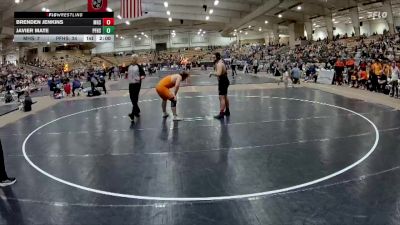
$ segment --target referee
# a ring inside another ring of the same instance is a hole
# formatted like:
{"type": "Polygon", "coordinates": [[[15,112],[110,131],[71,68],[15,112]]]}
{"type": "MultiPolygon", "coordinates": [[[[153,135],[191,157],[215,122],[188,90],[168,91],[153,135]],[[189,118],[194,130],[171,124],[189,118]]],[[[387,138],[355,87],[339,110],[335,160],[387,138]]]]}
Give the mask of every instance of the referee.
{"type": "Polygon", "coordinates": [[[132,110],[131,114],[129,114],[131,121],[133,121],[135,116],[136,117],[140,117],[140,109],[138,105],[139,95],[141,87],[141,83],[143,79],[144,79],[146,75],[143,69],[139,64],[138,66],[138,55],[134,54],[133,56],[132,54],[132,63],[128,68],[129,91],[129,92],[132,105],[132,110]]]}

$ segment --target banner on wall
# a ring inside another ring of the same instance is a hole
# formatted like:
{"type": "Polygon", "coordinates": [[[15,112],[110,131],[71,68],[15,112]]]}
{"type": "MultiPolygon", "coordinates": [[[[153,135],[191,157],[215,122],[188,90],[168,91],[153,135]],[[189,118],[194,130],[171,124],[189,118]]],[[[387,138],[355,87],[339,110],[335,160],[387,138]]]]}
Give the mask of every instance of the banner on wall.
{"type": "Polygon", "coordinates": [[[107,0],[88,0],[87,7],[87,11],[90,12],[106,12],[107,6],[107,0]]]}
{"type": "Polygon", "coordinates": [[[189,42],[189,38],[185,37],[174,37],[176,38],[172,38],[172,43],[175,44],[188,44],[189,42]]]}

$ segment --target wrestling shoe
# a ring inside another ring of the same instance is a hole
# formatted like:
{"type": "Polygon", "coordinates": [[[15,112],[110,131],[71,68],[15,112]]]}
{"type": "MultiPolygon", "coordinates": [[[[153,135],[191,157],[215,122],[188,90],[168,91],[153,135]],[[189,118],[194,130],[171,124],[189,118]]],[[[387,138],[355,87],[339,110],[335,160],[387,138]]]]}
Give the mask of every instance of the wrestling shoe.
{"type": "Polygon", "coordinates": [[[226,116],[230,116],[230,110],[229,109],[225,111],[224,115],[226,116]]]}
{"type": "Polygon", "coordinates": [[[224,113],[221,113],[215,116],[213,117],[216,119],[220,120],[224,118],[224,113]]]}
{"type": "Polygon", "coordinates": [[[16,178],[7,178],[7,179],[0,181],[0,187],[4,187],[14,184],[16,182],[16,178]]]}
{"type": "Polygon", "coordinates": [[[181,121],[183,119],[179,117],[177,117],[179,116],[174,116],[173,121],[181,121]]]}

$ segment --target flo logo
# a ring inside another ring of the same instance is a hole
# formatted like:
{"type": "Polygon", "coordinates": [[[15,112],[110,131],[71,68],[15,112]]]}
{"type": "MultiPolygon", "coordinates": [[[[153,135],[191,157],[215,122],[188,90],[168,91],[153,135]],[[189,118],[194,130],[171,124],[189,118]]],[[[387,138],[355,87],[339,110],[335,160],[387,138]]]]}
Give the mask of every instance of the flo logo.
{"type": "Polygon", "coordinates": [[[103,1],[101,0],[93,0],[92,2],[92,6],[94,9],[98,9],[102,8],[103,4],[103,1]]]}
{"type": "Polygon", "coordinates": [[[387,16],[387,12],[383,12],[376,11],[372,12],[368,12],[368,18],[371,19],[383,19],[387,18],[388,14],[387,16]]]}

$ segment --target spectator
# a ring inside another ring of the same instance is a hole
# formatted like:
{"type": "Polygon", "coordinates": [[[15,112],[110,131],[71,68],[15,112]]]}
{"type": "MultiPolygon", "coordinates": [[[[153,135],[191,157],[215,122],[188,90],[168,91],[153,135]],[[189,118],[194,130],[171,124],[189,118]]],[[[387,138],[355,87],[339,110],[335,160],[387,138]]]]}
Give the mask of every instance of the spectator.
{"type": "Polygon", "coordinates": [[[30,96],[28,91],[26,91],[25,94],[25,98],[23,103],[24,111],[24,112],[28,112],[32,110],[32,106],[33,102],[30,96]]]}
{"type": "Polygon", "coordinates": [[[64,90],[66,95],[69,96],[71,93],[71,85],[69,81],[69,80],[68,78],[63,86],[64,90]]]}
{"type": "Polygon", "coordinates": [[[301,73],[300,69],[299,69],[297,64],[295,64],[291,71],[291,79],[293,84],[300,84],[300,79],[301,73]]]}
{"type": "MultiPolygon", "coordinates": [[[[82,86],[80,80],[79,81],[78,76],[75,76],[74,79],[72,86],[72,94],[73,92],[72,96],[75,97],[75,90],[80,89],[81,89],[82,86]]],[[[78,97],[80,95],[79,91],[78,93],[78,97]]]]}
{"type": "Polygon", "coordinates": [[[253,64],[253,69],[255,74],[257,74],[258,70],[258,68],[259,64],[257,59],[255,58],[254,57],[253,64]]]}
{"type": "Polygon", "coordinates": [[[343,60],[339,59],[338,58],[335,64],[335,77],[334,75],[335,79],[333,80],[335,80],[337,85],[342,85],[343,80],[343,76],[344,66],[343,60]]]}
{"type": "Polygon", "coordinates": [[[398,82],[400,78],[400,71],[397,65],[396,66],[396,62],[393,62],[392,64],[392,68],[391,81],[390,81],[392,88],[391,92],[391,96],[394,97],[394,96],[398,98],[399,96],[399,82],[398,82]]]}

